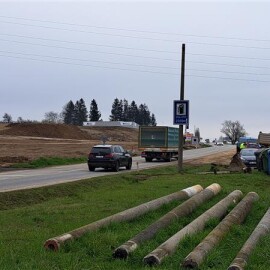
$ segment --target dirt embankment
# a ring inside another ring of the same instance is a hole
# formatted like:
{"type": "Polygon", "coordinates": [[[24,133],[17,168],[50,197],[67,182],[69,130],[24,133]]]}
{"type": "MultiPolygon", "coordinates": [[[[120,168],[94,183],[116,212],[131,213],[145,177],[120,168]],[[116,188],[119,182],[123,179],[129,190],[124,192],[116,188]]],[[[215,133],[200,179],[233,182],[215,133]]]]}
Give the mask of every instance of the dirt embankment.
{"type": "Polygon", "coordinates": [[[102,143],[102,138],[107,138],[107,143],[118,143],[122,145],[128,150],[132,150],[136,151],[137,147],[138,131],[139,130],[122,127],[79,127],[70,125],[38,123],[15,123],[7,125],[0,124],[0,138],[1,142],[0,147],[0,166],[4,164],[15,162],[19,162],[36,159],[40,157],[50,157],[54,156],[63,157],[76,157],[87,156],[91,147],[96,144],[102,143]]]}
{"type": "MultiPolygon", "coordinates": [[[[14,123],[8,125],[0,124],[0,138],[1,142],[0,147],[0,166],[5,166],[12,163],[29,161],[41,157],[51,157],[55,156],[62,157],[87,157],[89,151],[93,145],[102,143],[103,138],[107,138],[107,143],[114,144],[121,144],[124,148],[138,153],[138,129],[122,127],[79,127],[70,125],[58,124],[34,123],[14,123]]],[[[217,154],[185,162],[193,165],[214,162],[221,164],[229,164],[231,158],[235,153],[234,149],[230,152],[217,154]]]]}

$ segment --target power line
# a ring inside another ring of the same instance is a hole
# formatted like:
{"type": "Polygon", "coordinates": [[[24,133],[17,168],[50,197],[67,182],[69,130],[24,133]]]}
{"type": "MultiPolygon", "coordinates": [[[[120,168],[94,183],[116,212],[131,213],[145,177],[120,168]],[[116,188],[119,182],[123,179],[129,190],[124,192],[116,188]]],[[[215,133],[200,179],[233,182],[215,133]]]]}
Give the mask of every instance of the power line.
{"type": "Polygon", "coordinates": [[[201,35],[188,34],[178,33],[167,32],[153,31],[142,30],[134,29],[121,28],[111,27],[98,26],[94,25],[79,24],[63,22],[50,21],[46,20],[31,19],[27,18],[17,17],[6,16],[0,15],[0,18],[15,19],[44,23],[59,24],[72,26],[85,27],[95,28],[100,29],[117,30],[130,32],[134,32],[152,34],[172,35],[193,37],[200,38],[212,38],[221,39],[236,40],[249,41],[270,42],[270,40],[268,39],[256,39],[246,38],[217,36],[201,35]]]}
{"type": "MultiPolygon", "coordinates": [[[[154,65],[133,64],[126,63],[120,62],[105,61],[89,59],[81,59],[77,58],[63,57],[47,55],[35,54],[29,53],[25,53],[8,51],[0,50],[0,53],[15,54],[26,56],[43,57],[57,59],[68,60],[73,61],[94,62],[100,63],[111,64],[123,65],[140,67],[155,68],[159,68],[170,69],[179,70],[179,67],[158,66],[154,65]]],[[[270,73],[260,73],[244,72],[226,71],[216,70],[202,69],[198,69],[190,68],[192,69],[187,69],[185,70],[193,71],[206,72],[219,73],[236,74],[247,75],[266,76],[270,76],[270,73]]]]}
{"type": "Polygon", "coordinates": [[[186,75],[184,76],[193,77],[205,78],[218,79],[229,80],[244,81],[259,82],[263,82],[267,83],[270,82],[270,81],[264,80],[260,80],[246,79],[234,78],[218,77],[207,76],[199,75],[186,75]]]}
{"type": "Polygon", "coordinates": [[[118,53],[110,52],[99,51],[84,49],[73,48],[61,46],[52,45],[48,45],[33,43],[29,42],[17,41],[12,40],[0,39],[0,41],[10,42],[24,44],[38,46],[55,48],[72,50],[77,51],[91,52],[105,54],[118,55],[131,57],[142,58],[159,60],[163,60],[179,62],[179,60],[167,58],[163,58],[147,56],[142,56],[127,54],[118,53]]]}
{"type": "Polygon", "coordinates": [[[270,76],[270,73],[257,73],[247,72],[243,72],[227,71],[214,70],[202,69],[187,69],[189,68],[185,69],[191,71],[208,72],[218,73],[235,74],[248,75],[265,76],[270,76]]]}
{"type": "MultiPolygon", "coordinates": [[[[118,46],[108,45],[93,43],[81,42],[75,41],[71,41],[55,39],[44,38],[31,36],[20,35],[12,34],[0,33],[0,35],[11,37],[15,37],[31,39],[38,40],[49,41],[74,44],[97,46],[98,47],[104,47],[122,49],[134,50],[150,52],[166,53],[175,54],[179,55],[179,52],[173,51],[161,50],[149,49],[145,49],[132,47],[118,46]]],[[[261,60],[270,61],[270,58],[247,57],[235,56],[221,55],[213,54],[187,53],[188,55],[207,56],[214,57],[227,58],[236,59],[234,58],[240,59],[257,60],[261,60]]]]}
{"type": "Polygon", "coordinates": [[[100,63],[111,64],[126,65],[131,66],[146,67],[155,68],[159,68],[170,69],[179,70],[179,66],[178,68],[174,67],[162,66],[151,65],[135,64],[131,64],[120,62],[104,61],[88,59],[83,59],[64,57],[54,56],[37,54],[33,54],[16,52],[6,51],[0,50],[0,53],[17,54],[27,56],[44,57],[56,59],[70,60],[73,61],[80,61],[87,62],[87,61],[100,63]]]}
{"type": "Polygon", "coordinates": [[[269,67],[252,66],[244,65],[234,64],[230,64],[220,63],[212,62],[196,61],[187,61],[185,62],[192,63],[203,64],[212,65],[216,65],[229,66],[240,67],[251,68],[266,69],[270,69],[269,67]]]}
{"type": "Polygon", "coordinates": [[[34,39],[46,41],[51,41],[58,42],[75,44],[86,45],[91,45],[101,47],[105,47],[122,49],[135,50],[143,51],[147,51],[164,53],[179,54],[179,52],[175,52],[162,50],[146,49],[145,49],[130,47],[119,46],[107,45],[92,43],[90,43],[74,41],[69,41],[56,39],[52,39],[36,37],[31,36],[17,35],[12,34],[0,33],[0,35],[2,35],[12,37],[17,37],[30,39],[34,39]]]}
{"type": "Polygon", "coordinates": [[[213,54],[209,54],[193,53],[187,53],[185,54],[199,56],[204,56],[217,57],[224,58],[239,59],[256,60],[262,60],[269,61],[270,59],[270,58],[266,58],[250,57],[235,56],[221,55],[213,54]]]}
{"type": "MultiPolygon", "coordinates": [[[[81,51],[98,53],[103,54],[118,55],[132,57],[145,59],[164,60],[168,61],[179,62],[179,59],[164,58],[147,56],[142,56],[127,54],[118,53],[110,52],[99,51],[83,49],[73,48],[61,46],[52,45],[48,45],[33,43],[29,42],[17,41],[2,39],[0,39],[1,40],[6,42],[10,42],[38,46],[54,48],[72,50],[77,51],[81,51]]],[[[251,66],[246,65],[230,64],[212,62],[196,61],[185,61],[188,63],[194,63],[212,65],[232,66],[238,67],[253,68],[266,69],[270,69],[269,67],[251,66]]]]}
{"type": "Polygon", "coordinates": [[[177,73],[171,73],[155,71],[142,70],[130,69],[114,67],[99,66],[87,64],[70,63],[66,62],[56,61],[51,60],[37,59],[28,57],[24,57],[14,56],[4,55],[0,54],[0,56],[5,57],[19,59],[24,59],[28,60],[44,62],[55,63],[63,64],[80,66],[89,67],[102,68],[107,69],[111,69],[128,71],[143,72],[161,74],[171,75],[175,75],[179,76],[179,74],[177,73]]]}
{"type": "MultiPolygon", "coordinates": [[[[106,33],[102,33],[91,31],[87,31],[70,29],[62,28],[47,26],[33,25],[29,24],[12,22],[0,21],[0,23],[13,24],[22,26],[26,26],[43,28],[57,30],[67,31],[71,32],[84,33],[102,35],[112,36],[128,38],[139,39],[168,42],[179,43],[183,43],[183,41],[167,39],[154,38],[148,37],[133,36],[118,34],[106,33]]],[[[223,44],[213,43],[199,42],[187,41],[186,44],[206,45],[213,46],[229,47],[242,48],[253,49],[270,50],[270,47],[266,47],[246,46],[239,45],[223,44]]]]}
{"type": "MultiPolygon", "coordinates": [[[[87,64],[69,63],[65,62],[48,60],[31,58],[27,57],[9,56],[0,54],[0,57],[5,57],[19,59],[24,59],[34,61],[45,62],[63,64],[79,66],[90,67],[106,69],[120,70],[125,71],[130,71],[148,73],[159,74],[168,75],[179,76],[179,74],[177,73],[170,73],[153,71],[143,70],[130,69],[122,68],[111,67],[101,66],[91,65],[87,64]]],[[[185,76],[192,77],[206,78],[215,79],[232,80],[241,81],[260,82],[266,83],[270,83],[270,81],[264,80],[244,79],[237,78],[221,77],[208,76],[198,75],[192,75],[188,74],[185,76]]]]}

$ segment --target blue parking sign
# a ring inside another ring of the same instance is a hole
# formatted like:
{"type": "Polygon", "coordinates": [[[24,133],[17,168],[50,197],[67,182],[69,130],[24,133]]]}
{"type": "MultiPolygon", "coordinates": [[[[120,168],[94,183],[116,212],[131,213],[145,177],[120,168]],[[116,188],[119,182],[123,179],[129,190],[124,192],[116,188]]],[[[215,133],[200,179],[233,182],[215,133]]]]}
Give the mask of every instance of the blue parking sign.
{"type": "Polygon", "coordinates": [[[189,100],[174,100],[174,115],[173,124],[178,125],[189,125],[189,100]]]}

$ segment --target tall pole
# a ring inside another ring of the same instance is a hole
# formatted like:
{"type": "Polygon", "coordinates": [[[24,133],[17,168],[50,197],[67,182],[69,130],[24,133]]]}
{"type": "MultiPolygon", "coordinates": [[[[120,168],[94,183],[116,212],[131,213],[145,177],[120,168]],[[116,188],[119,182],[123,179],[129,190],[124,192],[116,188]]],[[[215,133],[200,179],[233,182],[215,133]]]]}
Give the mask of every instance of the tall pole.
{"type": "MultiPolygon", "coordinates": [[[[181,173],[183,172],[183,133],[183,125],[179,125],[179,136],[178,155],[178,172],[181,173]]],[[[181,73],[180,92],[180,100],[184,100],[184,87],[185,69],[185,44],[182,44],[182,54],[181,69],[181,73]]]]}

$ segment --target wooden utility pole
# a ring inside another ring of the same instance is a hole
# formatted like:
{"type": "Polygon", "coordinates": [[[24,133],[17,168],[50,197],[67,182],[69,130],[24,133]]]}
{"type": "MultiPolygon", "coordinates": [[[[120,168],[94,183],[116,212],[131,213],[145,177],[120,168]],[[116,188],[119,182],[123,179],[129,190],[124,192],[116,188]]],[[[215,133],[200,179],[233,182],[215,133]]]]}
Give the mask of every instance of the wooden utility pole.
{"type": "MultiPolygon", "coordinates": [[[[183,125],[179,125],[179,136],[178,155],[178,172],[181,173],[183,172],[183,125]]],[[[182,44],[182,54],[181,69],[181,73],[180,92],[180,100],[184,100],[184,87],[185,69],[185,44],[182,44]]]]}
{"type": "Polygon", "coordinates": [[[94,231],[105,226],[106,226],[112,222],[116,222],[127,221],[132,220],[152,210],[159,209],[162,205],[167,204],[172,201],[178,200],[182,200],[187,199],[200,192],[203,188],[199,185],[194,186],[190,187],[165,196],[142,204],[115,214],[104,218],[74,230],[55,237],[49,239],[45,242],[44,247],[51,250],[58,251],[66,242],[77,239],[88,232],[94,231]]]}

